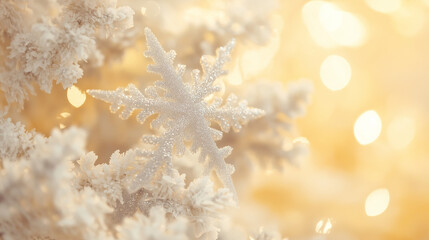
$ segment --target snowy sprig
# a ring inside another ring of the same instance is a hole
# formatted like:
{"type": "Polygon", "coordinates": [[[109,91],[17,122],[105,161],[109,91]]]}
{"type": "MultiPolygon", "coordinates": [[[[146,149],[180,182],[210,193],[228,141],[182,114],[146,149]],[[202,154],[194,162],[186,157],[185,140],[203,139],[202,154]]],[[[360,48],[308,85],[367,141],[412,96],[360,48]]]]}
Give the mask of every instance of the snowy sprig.
{"type": "Polygon", "coordinates": [[[146,216],[151,216],[151,210],[155,207],[160,207],[174,219],[183,218],[188,219],[186,226],[191,232],[191,236],[199,238],[203,236],[207,239],[214,239],[220,229],[216,226],[219,224],[218,220],[222,218],[226,210],[235,204],[231,191],[226,188],[215,190],[213,182],[207,177],[198,178],[194,180],[186,187],[184,174],[180,174],[174,168],[170,175],[165,174],[150,185],[134,193],[127,193],[127,186],[133,178],[135,171],[142,168],[142,162],[139,158],[140,154],[140,149],[134,149],[121,154],[117,151],[112,155],[108,164],[93,165],[97,157],[94,153],[89,153],[82,156],[77,162],[76,177],[76,190],[88,188],[92,189],[101,198],[106,199],[108,204],[113,210],[105,219],[109,227],[120,224],[127,218],[138,215],[142,213],[146,216]]]}
{"type": "Polygon", "coordinates": [[[310,102],[310,96],[313,91],[313,84],[307,80],[303,80],[289,84],[287,90],[281,83],[262,81],[250,84],[245,89],[241,91],[241,95],[248,100],[250,104],[264,110],[266,115],[252,122],[243,131],[238,134],[228,134],[222,141],[223,144],[231,145],[237,150],[232,153],[231,158],[240,168],[243,174],[245,168],[249,168],[254,160],[264,167],[270,164],[277,169],[282,169],[284,162],[286,161],[294,165],[299,165],[298,159],[307,153],[308,149],[308,145],[304,138],[297,138],[294,127],[293,121],[306,113],[307,106],[310,102]]]}
{"type": "Polygon", "coordinates": [[[140,210],[146,213],[152,208],[156,206],[160,206],[167,212],[172,214],[175,218],[180,217],[185,217],[189,219],[188,226],[192,229],[194,237],[208,239],[215,239],[219,231],[218,224],[218,220],[222,218],[225,210],[235,205],[233,196],[230,190],[226,188],[222,188],[215,191],[213,182],[207,177],[198,178],[194,180],[185,188],[184,175],[179,174],[175,169],[172,175],[164,175],[160,180],[156,181],[150,189],[146,189],[141,201],[140,210]]]}
{"type": "Polygon", "coordinates": [[[25,128],[21,123],[13,123],[10,118],[6,119],[0,118],[0,162],[5,160],[12,161],[16,160],[21,157],[26,158],[33,148],[34,150],[35,144],[34,138],[41,138],[41,136],[36,134],[34,131],[28,132],[25,128]]]}
{"type": "Polygon", "coordinates": [[[150,210],[148,216],[138,213],[135,216],[127,218],[124,220],[123,224],[117,227],[118,239],[127,240],[139,240],[143,239],[160,240],[183,240],[192,239],[187,236],[187,222],[186,218],[181,217],[174,220],[175,221],[170,221],[167,219],[165,210],[161,207],[155,207],[150,210]]]}
{"type": "Polygon", "coordinates": [[[144,55],[153,59],[155,64],[148,66],[148,70],[161,75],[163,80],[155,82],[154,86],[148,87],[143,93],[132,84],[125,88],[119,88],[113,91],[89,90],[90,95],[111,104],[111,109],[114,113],[123,107],[120,117],[124,119],[129,118],[135,110],[140,111],[137,116],[137,120],[143,123],[147,117],[157,114],[156,119],[151,122],[152,128],[162,131],[161,136],[143,136],[143,142],[154,146],[154,150],[144,153],[149,160],[136,178],[130,190],[136,191],[156,178],[164,168],[167,173],[171,173],[172,167],[171,159],[174,153],[183,154],[186,148],[184,141],[190,141],[192,152],[200,151],[200,161],[204,163],[206,176],[214,169],[221,182],[232,191],[236,197],[235,190],[231,178],[234,169],[232,165],[226,164],[224,160],[231,152],[231,147],[218,148],[215,141],[221,139],[223,133],[210,126],[210,122],[217,122],[223,131],[228,131],[231,127],[236,131],[240,130],[241,126],[251,120],[259,117],[263,114],[262,110],[247,107],[246,101],[238,102],[235,96],[228,97],[226,104],[222,105],[222,99],[216,96],[212,102],[208,100],[210,95],[221,90],[220,86],[214,82],[224,73],[223,66],[229,60],[229,56],[234,44],[234,41],[219,49],[216,60],[212,61],[207,56],[200,59],[204,75],[200,76],[199,70],[192,71],[193,84],[188,84],[183,81],[185,66],[179,65],[175,69],[173,62],[175,55],[174,51],[165,52],[154,35],[149,29],[145,29],[148,48],[144,55]]]}
{"type": "Polygon", "coordinates": [[[118,200],[122,205],[124,202],[122,194],[129,180],[137,170],[140,162],[139,161],[135,151],[130,150],[122,154],[117,151],[113,153],[108,164],[105,163],[97,165],[94,164],[98,157],[92,152],[86,154],[80,158],[77,162],[79,166],[77,170],[77,183],[81,188],[87,186],[95,190],[101,195],[106,198],[110,206],[115,207],[118,200]]]}
{"type": "Polygon", "coordinates": [[[286,238],[282,238],[280,233],[276,231],[272,230],[267,230],[262,227],[261,227],[258,232],[257,234],[252,234],[254,235],[250,236],[250,240],[289,240],[286,238]]]}
{"type": "MultiPolygon", "coordinates": [[[[9,7],[4,10],[0,10],[0,20],[4,19],[8,25],[6,33],[10,43],[8,47],[7,60],[0,68],[0,88],[8,104],[15,103],[21,108],[25,99],[35,93],[33,85],[37,84],[40,89],[49,93],[52,87],[53,80],[65,88],[71,87],[83,75],[83,71],[79,65],[81,61],[86,61],[91,54],[101,56],[97,49],[94,38],[96,33],[100,31],[110,33],[130,28],[133,24],[133,10],[127,7],[116,7],[116,1],[97,0],[93,1],[78,0],[78,1],[62,0],[58,2],[63,9],[55,18],[44,17],[42,21],[35,22],[26,28],[22,27],[15,30],[13,24],[19,19],[24,18],[27,11],[19,11],[15,4],[9,3],[1,3],[9,7]]],[[[30,7],[38,4],[29,4],[30,7]]]]}
{"type": "Polygon", "coordinates": [[[97,195],[95,191],[89,188],[85,188],[80,191],[76,190],[71,183],[73,178],[72,171],[73,166],[72,162],[77,159],[84,152],[85,138],[85,131],[72,127],[63,132],[54,130],[49,138],[34,137],[33,148],[14,161],[4,161],[0,174],[0,232],[4,239],[42,239],[46,237],[53,239],[104,239],[98,236],[106,231],[106,227],[104,223],[104,215],[112,211],[107,205],[104,200],[97,195]]]}

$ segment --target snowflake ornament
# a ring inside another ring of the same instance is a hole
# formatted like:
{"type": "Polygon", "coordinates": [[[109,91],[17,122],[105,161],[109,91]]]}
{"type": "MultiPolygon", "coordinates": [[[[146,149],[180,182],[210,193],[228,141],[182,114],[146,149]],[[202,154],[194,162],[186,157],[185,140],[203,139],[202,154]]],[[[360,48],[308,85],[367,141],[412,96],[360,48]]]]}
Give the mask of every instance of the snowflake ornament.
{"type": "Polygon", "coordinates": [[[218,49],[217,56],[214,61],[204,55],[201,59],[203,73],[201,77],[199,70],[192,70],[192,84],[182,81],[186,66],[180,65],[175,68],[173,62],[175,55],[174,51],[165,52],[159,42],[150,29],[146,28],[145,32],[148,49],[145,53],[145,57],[153,58],[154,64],[148,66],[148,71],[160,74],[163,80],[156,81],[153,86],[147,87],[143,93],[132,83],[125,88],[119,88],[113,91],[93,90],[87,90],[90,95],[111,104],[111,109],[113,113],[123,107],[120,117],[124,119],[128,119],[135,110],[140,111],[136,118],[138,122],[143,123],[147,117],[157,114],[156,119],[151,122],[151,128],[161,131],[160,135],[143,136],[143,142],[154,146],[153,150],[142,150],[141,155],[149,159],[130,187],[130,191],[135,192],[159,176],[164,170],[168,175],[172,170],[172,160],[173,154],[180,155],[184,153],[186,149],[185,142],[191,142],[191,152],[199,152],[199,159],[205,166],[205,175],[209,175],[213,169],[225,187],[230,189],[236,200],[237,196],[231,177],[234,170],[232,165],[225,163],[225,159],[231,152],[232,148],[228,146],[220,149],[214,142],[222,138],[222,132],[212,127],[211,122],[217,123],[223,132],[228,132],[231,127],[238,132],[244,124],[263,115],[263,111],[258,109],[248,107],[246,101],[238,101],[236,96],[230,95],[224,104],[221,97],[211,97],[222,89],[215,82],[218,78],[226,73],[222,68],[229,59],[234,43],[234,39],[225,46],[218,49]]]}

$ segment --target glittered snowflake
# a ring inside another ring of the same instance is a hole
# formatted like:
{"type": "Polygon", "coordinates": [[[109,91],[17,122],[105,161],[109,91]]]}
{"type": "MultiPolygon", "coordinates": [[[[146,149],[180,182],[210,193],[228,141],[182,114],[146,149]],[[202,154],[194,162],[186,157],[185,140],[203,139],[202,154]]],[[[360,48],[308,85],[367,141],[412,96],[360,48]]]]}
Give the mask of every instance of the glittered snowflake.
{"type": "Polygon", "coordinates": [[[231,190],[236,198],[236,194],[231,175],[234,171],[234,167],[226,163],[225,159],[231,152],[232,148],[228,146],[219,149],[215,141],[222,139],[222,132],[228,132],[231,128],[235,131],[239,131],[248,121],[262,116],[263,111],[258,109],[248,107],[246,101],[238,101],[237,96],[231,95],[224,101],[220,96],[215,96],[221,89],[217,79],[227,73],[222,69],[229,58],[234,45],[234,41],[229,42],[226,46],[219,48],[215,59],[205,56],[201,57],[202,75],[198,69],[191,72],[192,81],[184,81],[185,65],[174,66],[175,51],[166,52],[152,32],[146,27],[145,32],[148,49],[145,53],[146,57],[153,59],[154,64],[148,66],[148,70],[161,75],[162,80],[154,82],[154,86],[147,87],[142,93],[135,85],[131,84],[124,88],[119,88],[113,91],[93,90],[87,91],[91,96],[104,101],[110,103],[112,112],[116,112],[123,107],[120,117],[127,120],[135,110],[139,111],[136,118],[142,124],[149,116],[156,115],[156,117],[151,123],[152,128],[159,131],[160,135],[149,135],[142,138],[143,142],[153,146],[153,148],[141,150],[141,155],[148,159],[142,170],[136,177],[129,190],[134,192],[152,182],[155,178],[159,178],[163,173],[170,174],[173,169],[172,164],[173,155],[182,155],[189,144],[191,152],[199,152],[199,159],[205,166],[204,174],[208,176],[213,169],[223,185],[231,190]],[[211,125],[212,122],[217,123],[222,131],[218,130],[211,125]]]}

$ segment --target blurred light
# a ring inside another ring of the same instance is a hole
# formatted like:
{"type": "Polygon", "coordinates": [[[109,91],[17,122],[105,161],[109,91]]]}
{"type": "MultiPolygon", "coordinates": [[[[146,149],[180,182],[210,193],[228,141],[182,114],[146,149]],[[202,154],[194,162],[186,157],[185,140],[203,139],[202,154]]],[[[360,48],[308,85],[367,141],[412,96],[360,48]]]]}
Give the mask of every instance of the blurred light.
{"type": "Polygon", "coordinates": [[[336,55],[330,55],[325,59],[321,65],[320,70],[320,76],[323,83],[329,90],[335,91],[343,89],[349,82],[351,78],[351,69],[350,65],[347,60],[340,56],[336,55]]]}
{"type": "Polygon", "coordinates": [[[373,110],[370,110],[365,112],[359,116],[354,125],[354,134],[357,141],[362,145],[366,145],[371,143],[375,141],[379,136],[381,132],[382,127],[382,123],[380,118],[378,114],[373,110]]]}
{"type": "Polygon", "coordinates": [[[329,234],[332,228],[332,222],[330,218],[325,218],[327,219],[321,219],[321,220],[317,222],[315,229],[316,232],[322,234],[329,234]]]}
{"type": "Polygon", "coordinates": [[[370,193],[366,199],[365,204],[365,211],[368,217],[369,216],[377,216],[383,213],[387,208],[389,204],[390,200],[390,195],[388,190],[384,188],[380,189],[377,189],[370,193]]]}
{"type": "Polygon", "coordinates": [[[86,99],[86,95],[85,93],[80,91],[76,86],[73,86],[67,89],[67,98],[70,104],[77,108],[78,108],[83,105],[86,99]]]}
{"type": "Polygon", "coordinates": [[[394,25],[396,30],[401,34],[408,37],[412,37],[418,33],[423,29],[425,22],[426,14],[425,12],[426,10],[415,4],[408,4],[404,6],[398,11],[393,15],[394,25]]]}
{"type": "Polygon", "coordinates": [[[309,140],[307,138],[303,137],[298,137],[294,139],[293,142],[295,144],[303,144],[307,145],[309,144],[309,140]]]}
{"type": "Polygon", "coordinates": [[[241,74],[240,66],[238,63],[233,69],[227,76],[227,80],[230,84],[235,85],[239,85],[243,83],[242,72],[241,74]]]}
{"type": "Polygon", "coordinates": [[[319,13],[319,19],[324,28],[329,32],[332,32],[336,30],[341,26],[343,18],[343,13],[336,5],[327,3],[321,6],[319,13]]]}
{"type": "Polygon", "coordinates": [[[40,184],[40,189],[43,193],[47,193],[49,189],[46,184],[42,184],[41,186],[40,184]]]}
{"type": "Polygon", "coordinates": [[[383,13],[391,13],[396,11],[400,8],[402,3],[401,0],[365,0],[368,6],[375,11],[383,13]]]}
{"type": "Polygon", "coordinates": [[[268,66],[275,55],[278,51],[280,44],[280,34],[276,31],[272,33],[270,41],[262,47],[248,47],[242,54],[240,60],[240,69],[243,75],[243,78],[246,79],[257,75],[268,66]]]}
{"type": "Polygon", "coordinates": [[[394,119],[389,125],[387,131],[387,135],[389,143],[393,148],[398,149],[402,149],[406,147],[413,139],[415,135],[416,127],[416,125],[414,119],[408,117],[402,116],[394,119]]]}
{"type": "Polygon", "coordinates": [[[366,29],[361,20],[353,14],[342,10],[336,5],[332,3],[321,1],[311,1],[305,4],[302,10],[302,16],[305,24],[313,40],[319,45],[323,47],[330,48],[338,46],[356,47],[362,45],[366,39],[366,29]]]}
{"type": "Polygon", "coordinates": [[[332,39],[338,44],[342,46],[353,47],[361,46],[365,42],[366,38],[366,31],[365,27],[359,18],[352,14],[347,12],[343,13],[343,22],[339,28],[335,31],[330,34],[332,39]]]}
{"type": "Polygon", "coordinates": [[[64,129],[66,126],[63,124],[59,124],[59,127],[60,129],[64,129]]]}
{"type": "Polygon", "coordinates": [[[328,48],[335,47],[335,42],[331,38],[328,33],[324,28],[320,21],[320,10],[325,3],[321,1],[310,1],[304,5],[302,9],[302,17],[305,24],[313,40],[320,46],[328,48]]]}
{"type": "Polygon", "coordinates": [[[71,114],[67,112],[63,112],[59,114],[62,118],[66,118],[70,116],[71,114]]]}
{"type": "Polygon", "coordinates": [[[269,168],[271,169],[266,169],[265,172],[266,175],[272,175],[274,173],[273,169],[269,168]]]}
{"type": "Polygon", "coordinates": [[[155,17],[159,15],[161,10],[159,4],[155,1],[146,1],[144,2],[143,2],[141,10],[142,15],[146,16],[147,17],[155,17]]]}

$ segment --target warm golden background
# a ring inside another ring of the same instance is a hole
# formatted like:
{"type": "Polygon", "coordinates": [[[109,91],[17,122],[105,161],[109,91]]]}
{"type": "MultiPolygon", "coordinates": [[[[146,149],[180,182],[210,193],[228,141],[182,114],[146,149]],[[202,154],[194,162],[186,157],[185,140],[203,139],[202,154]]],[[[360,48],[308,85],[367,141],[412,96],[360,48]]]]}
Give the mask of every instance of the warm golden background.
{"type": "Polygon", "coordinates": [[[273,174],[266,177],[266,181],[255,193],[255,198],[266,205],[276,213],[287,236],[300,236],[304,233],[317,232],[329,239],[429,239],[429,152],[428,148],[429,78],[429,1],[411,0],[363,0],[359,1],[282,1],[283,31],[279,51],[269,68],[277,79],[288,81],[303,77],[313,80],[315,87],[312,103],[306,116],[298,121],[301,134],[309,139],[312,153],[300,170],[288,169],[282,174],[273,174]],[[361,115],[370,109],[377,114],[361,115]],[[360,116],[368,118],[360,123],[360,116]]]}
{"type": "MultiPolygon", "coordinates": [[[[255,221],[254,225],[263,225],[279,229],[288,239],[336,239],[341,240],[374,239],[429,239],[429,133],[429,0],[358,0],[312,1],[289,0],[279,2],[278,10],[273,19],[273,25],[277,33],[266,46],[241,58],[241,79],[232,84],[246,84],[247,79],[264,78],[288,83],[303,78],[310,79],[314,85],[314,94],[306,116],[296,121],[299,134],[309,140],[310,152],[299,167],[288,166],[282,171],[267,169],[256,172],[245,188],[240,189],[241,211],[249,211],[240,221],[255,221]]],[[[89,129],[88,150],[93,150],[104,160],[116,149],[123,151],[132,146],[147,129],[138,125],[133,118],[125,121],[109,113],[107,104],[97,102],[76,90],[77,96],[73,97],[73,90],[64,90],[56,85],[51,95],[40,92],[27,103],[21,118],[28,126],[46,134],[55,126],[64,128],[73,124],[89,129]],[[48,120],[40,121],[40,116],[48,120]]],[[[98,72],[85,71],[85,76],[76,86],[82,90],[92,88],[113,89],[131,82],[138,83],[145,75],[145,79],[157,77],[152,75],[146,77],[147,60],[142,56],[145,46],[143,39],[132,48],[127,50],[122,61],[103,66],[98,72]]],[[[180,57],[185,49],[176,49],[180,57]]],[[[136,15],[148,14],[143,10],[136,15]]]]}

